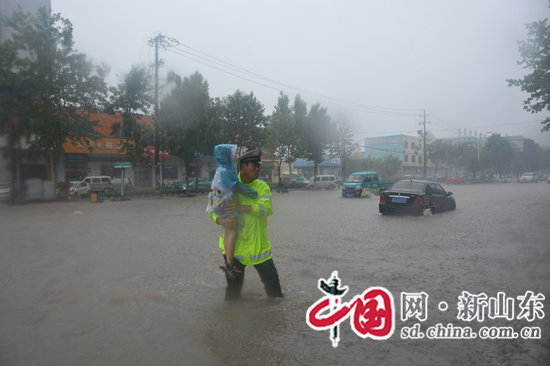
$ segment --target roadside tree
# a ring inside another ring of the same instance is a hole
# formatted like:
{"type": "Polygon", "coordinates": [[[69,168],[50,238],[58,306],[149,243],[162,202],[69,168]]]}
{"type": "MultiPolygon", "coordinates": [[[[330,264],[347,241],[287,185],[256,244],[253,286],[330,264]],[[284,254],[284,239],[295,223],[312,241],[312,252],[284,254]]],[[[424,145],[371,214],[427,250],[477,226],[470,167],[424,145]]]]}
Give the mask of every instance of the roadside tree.
{"type": "MultiPolygon", "coordinates": [[[[550,27],[547,23],[547,19],[543,19],[526,25],[528,32],[528,40],[519,42],[519,51],[522,59],[517,63],[527,69],[531,70],[530,74],[526,75],[521,79],[508,79],[509,85],[519,87],[530,95],[524,102],[524,109],[532,113],[537,113],[545,111],[550,111],[550,84],[550,27]]],[[[550,131],[550,117],[548,117],[540,123],[543,125],[542,131],[550,131]]]]}
{"type": "Polygon", "coordinates": [[[223,107],[222,112],[222,117],[224,121],[224,140],[229,143],[236,144],[240,147],[246,147],[248,150],[262,147],[265,142],[265,138],[264,129],[267,122],[267,118],[264,114],[264,106],[252,93],[246,94],[239,90],[234,93],[224,98],[222,102],[223,107]]]}
{"type": "Polygon", "coordinates": [[[138,123],[139,114],[148,114],[154,100],[150,94],[150,76],[147,70],[144,66],[134,65],[118,86],[110,89],[110,99],[106,108],[108,113],[120,113],[122,117],[122,122],[113,124],[112,129],[112,134],[121,138],[127,138],[126,142],[123,147],[127,155],[134,160],[141,158],[141,153],[147,144],[145,137],[146,126],[138,123]]]}
{"type": "MultiPolygon", "coordinates": [[[[216,133],[212,131],[213,119],[211,107],[212,103],[209,93],[208,83],[201,74],[197,72],[183,79],[178,75],[172,72],[169,77],[175,85],[170,94],[162,100],[159,115],[164,137],[167,141],[167,145],[171,150],[173,155],[181,157],[186,167],[187,176],[189,175],[191,164],[195,165],[195,177],[197,180],[200,174],[197,159],[199,153],[211,154],[214,146],[216,133]]],[[[195,182],[195,188],[198,189],[198,182],[195,182]]]]}
{"type": "Polygon", "coordinates": [[[427,154],[429,159],[434,163],[435,172],[436,176],[438,171],[443,165],[445,168],[445,177],[448,177],[448,172],[447,167],[451,164],[455,149],[454,145],[449,141],[438,139],[434,143],[427,146],[427,154]]]}
{"type": "MultiPolygon", "coordinates": [[[[369,171],[374,171],[378,173],[380,177],[386,180],[390,178],[397,177],[402,166],[401,160],[396,157],[389,156],[382,158],[378,158],[368,157],[365,159],[355,158],[351,158],[348,163],[348,169],[350,174],[354,172],[369,171]]],[[[347,176],[343,177],[346,178],[347,176]]]]}
{"type": "Polygon", "coordinates": [[[512,164],[512,169],[515,174],[520,174],[526,172],[535,172],[542,169],[548,167],[547,155],[543,149],[534,141],[530,139],[523,139],[523,150],[515,154],[512,164]]]}
{"type": "Polygon", "coordinates": [[[20,185],[18,174],[18,156],[14,151],[24,135],[28,136],[30,157],[42,156],[49,162],[47,171],[50,179],[57,182],[55,162],[63,150],[62,146],[68,139],[76,142],[82,137],[94,137],[93,122],[90,121],[89,112],[98,110],[103,103],[107,90],[104,78],[107,72],[107,66],[96,66],[83,54],[76,52],[73,47],[73,28],[71,22],[57,14],[52,14],[45,8],[40,8],[35,14],[25,13],[20,10],[15,12],[5,23],[12,31],[11,39],[6,40],[2,47],[0,78],[6,83],[1,89],[2,125],[0,131],[8,135],[8,141],[11,154],[15,159],[12,169],[15,191],[20,185]]]}
{"type": "Polygon", "coordinates": [[[317,175],[318,165],[322,162],[325,155],[328,152],[331,145],[335,140],[336,134],[334,126],[331,122],[330,117],[327,113],[327,109],[322,107],[317,103],[311,107],[303,127],[303,135],[305,151],[304,154],[307,159],[313,162],[314,166],[314,182],[317,175]]]}
{"type": "Polygon", "coordinates": [[[279,182],[281,182],[281,168],[282,162],[286,162],[290,170],[290,177],[292,177],[292,164],[298,156],[300,150],[298,134],[296,128],[296,121],[294,117],[293,112],[289,104],[289,97],[281,92],[277,104],[273,113],[270,118],[266,129],[268,138],[266,139],[266,143],[273,155],[278,157],[279,160],[277,165],[279,182]]]}
{"type": "Polygon", "coordinates": [[[482,151],[480,147],[475,144],[471,142],[464,142],[455,146],[455,155],[453,159],[454,163],[457,167],[462,168],[471,173],[473,179],[475,178],[477,173],[488,167],[488,163],[487,154],[482,151]]]}
{"type": "Polygon", "coordinates": [[[348,171],[347,166],[348,162],[351,158],[353,153],[357,151],[359,148],[358,144],[353,142],[353,131],[349,127],[344,124],[340,122],[336,122],[336,138],[334,143],[331,148],[332,152],[339,157],[341,163],[342,175],[344,178],[347,177],[348,171]]]}
{"type": "Polygon", "coordinates": [[[303,154],[305,150],[305,127],[307,119],[307,114],[308,114],[306,102],[302,100],[299,94],[294,98],[294,103],[292,107],[295,125],[296,136],[298,140],[299,151],[303,154]]]}
{"type": "Polygon", "coordinates": [[[514,156],[514,151],[512,147],[509,142],[504,139],[498,134],[492,134],[487,140],[484,146],[484,150],[487,152],[490,166],[500,175],[506,174],[511,172],[512,163],[514,156]]]}

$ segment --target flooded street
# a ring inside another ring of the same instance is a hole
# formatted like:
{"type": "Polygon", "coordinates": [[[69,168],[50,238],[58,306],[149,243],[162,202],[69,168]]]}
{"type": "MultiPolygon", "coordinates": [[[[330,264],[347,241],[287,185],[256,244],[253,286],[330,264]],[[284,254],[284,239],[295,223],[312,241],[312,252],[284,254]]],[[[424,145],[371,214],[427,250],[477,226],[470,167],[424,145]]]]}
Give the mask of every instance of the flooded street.
{"type": "Polygon", "coordinates": [[[206,195],[190,198],[136,199],[124,202],[89,203],[85,201],[45,203],[0,208],[0,365],[127,365],[346,365],[369,364],[392,365],[484,365],[549,364],[550,332],[550,183],[527,184],[443,185],[456,196],[457,210],[424,217],[378,215],[378,198],[342,199],[338,191],[292,191],[287,194],[273,193],[274,216],[270,217],[268,231],[285,298],[268,301],[255,269],[247,268],[242,300],[234,303],[224,303],[225,277],[218,269],[222,257],[216,241],[220,230],[205,214],[206,195]],[[324,295],[316,286],[320,278],[327,279],[337,270],[343,286],[350,287],[345,302],[372,286],[386,287],[394,296],[395,332],[387,341],[358,338],[346,320],[341,324],[339,348],[332,348],[328,331],[313,331],[305,322],[307,308],[324,295]],[[457,298],[463,291],[495,297],[499,291],[514,299],[530,291],[545,294],[544,319],[518,320],[518,299],[515,320],[500,319],[468,322],[457,320],[457,298]],[[401,328],[421,322],[423,330],[438,323],[472,327],[476,332],[481,326],[541,327],[542,339],[413,339],[400,339],[401,328]],[[400,320],[400,292],[428,294],[428,316],[426,321],[400,320]],[[447,312],[438,310],[441,300],[449,304],[447,312]]]}

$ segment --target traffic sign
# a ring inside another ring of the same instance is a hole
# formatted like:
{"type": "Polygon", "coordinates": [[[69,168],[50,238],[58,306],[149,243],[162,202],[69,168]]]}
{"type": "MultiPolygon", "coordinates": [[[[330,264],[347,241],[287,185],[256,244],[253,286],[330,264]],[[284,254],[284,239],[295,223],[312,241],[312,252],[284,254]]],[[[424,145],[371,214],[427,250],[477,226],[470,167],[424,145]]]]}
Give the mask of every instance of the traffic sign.
{"type": "Polygon", "coordinates": [[[131,162],[114,162],[114,168],[130,168],[131,166],[131,162]]]}

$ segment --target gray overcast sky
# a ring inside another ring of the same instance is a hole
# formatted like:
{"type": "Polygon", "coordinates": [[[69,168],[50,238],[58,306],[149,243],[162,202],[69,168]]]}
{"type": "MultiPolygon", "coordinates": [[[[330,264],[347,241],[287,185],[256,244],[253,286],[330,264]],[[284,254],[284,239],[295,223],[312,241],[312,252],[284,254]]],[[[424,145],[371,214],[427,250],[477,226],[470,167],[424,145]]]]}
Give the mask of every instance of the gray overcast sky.
{"type": "Polygon", "coordinates": [[[354,129],[356,138],[404,133],[414,135],[424,109],[427,114],[428,128],[438,137],[456,136],[459,128],[485,133],[494,132],[511,135],[521,134],[550,147],[550,134],[540,132],[540,122],[547,114],[530,114],[522,109],[526,94],[507,85],[506,78],[520,78],[525,72],[517,63],[519,56],[517,42],[526,39],[525,23],[550,17],[549,0],[388,0],[384,1],[356,0],[284,0],[272,1],[250,0],[215,1],[157,0],[98,0],[92,1],[52,0],[52,10],[73,22],[76,48],[96,61],[111,65],[109,81],[113,86],[135,64],[152,65],[155,51],[147,42],[158,32],[178,40],[180,46],[159,53],[164,62],[161,78],[170,70],[186,76],[198,70],[208,80],[211,96],[225,97],[238,89],[255,94],[265,105],[266,113],[271,113],[281,90],[293,98],[298,93],[311,105],[318,102],[325,106],[333,119],[347,122],[354,129]],[[277,82],[263,81],[227,68],[188,56],[186,46],[277,82]]]}

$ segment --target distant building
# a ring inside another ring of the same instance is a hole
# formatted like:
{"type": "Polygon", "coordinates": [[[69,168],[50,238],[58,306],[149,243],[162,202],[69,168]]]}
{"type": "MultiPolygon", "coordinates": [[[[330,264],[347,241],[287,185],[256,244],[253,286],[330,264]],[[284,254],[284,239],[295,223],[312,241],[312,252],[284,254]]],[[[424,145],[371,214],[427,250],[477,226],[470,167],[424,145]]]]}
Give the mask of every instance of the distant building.
{"type": "MultiPolygon", "coordinates": [[[[318,164],[318,170],[317,175],[329,174],[330,175],[340,176],[341,167],[341,163],[339,158],[325,157],[327,158],[318,164]]],[[[314,163],[308,160],[299,158],[293,164],[294,168],[298,169],[301,174],[308,178],[314,176],[314,163]]]]}
{"type": "MultiPolygon", "coordinates": [[[[395,157],[402,161],[402,166],[401,175],[406,175],[423,176],[424,159],[423,138],[420,136],[411,136],[401,134],[396,135],[365,138],[364,151],[364,158],[377,158],[382,159],[388,157],[395,157]]],[[[427,167],[427,176],[434,176],[434,167],[432,162],[428,158],[427,167]]],[[[435,142],[436,138],[432,133],[427,131],[426,144],[429,145],[435,142]]]]}

